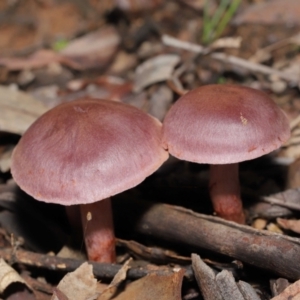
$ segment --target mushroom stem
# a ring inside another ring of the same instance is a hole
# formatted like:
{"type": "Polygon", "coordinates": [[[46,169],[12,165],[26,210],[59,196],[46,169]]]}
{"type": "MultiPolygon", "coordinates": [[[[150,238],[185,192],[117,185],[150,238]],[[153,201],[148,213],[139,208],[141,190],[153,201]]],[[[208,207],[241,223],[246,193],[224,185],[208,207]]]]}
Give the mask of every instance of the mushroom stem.
{"type": "Polygon", "coordinates": [[[88,259],[92,261],[111,263],[115,262],[116,257],[115,252],[115,238],[114,234],[112,213],[110,197],[97,202],[89,204],[81,205],[80,206],[83,231],[88,259]]]}
{"type": "Polygon", "coordinates": [[[245,220],[240,194],[239,175],[239,171],[238,163],[233,164],[217,165],[210,165],[210,176],[209,185],[210,195],[213,205],[215,211],[217,215],[225,219],[239,223],[244,224],[245,220]]]}

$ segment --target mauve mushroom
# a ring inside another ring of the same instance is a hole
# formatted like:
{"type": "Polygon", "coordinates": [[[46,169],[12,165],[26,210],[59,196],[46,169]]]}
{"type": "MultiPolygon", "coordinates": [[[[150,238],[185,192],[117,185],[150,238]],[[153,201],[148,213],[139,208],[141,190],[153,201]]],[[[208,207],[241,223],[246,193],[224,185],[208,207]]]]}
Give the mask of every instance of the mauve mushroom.
{"type": "Polygon", "coordinates": [[[167,114],[163,123],[163,143],[172,155],[180,159],[194,162],[211,164],[209,186],[211,199],[216,214],[226,219],[241,223],[245,222],[240,193],[238,173],[238,162],[253,159],[268,153],[280,147],[290,136],[289,122],[282,110],[278,107],[268,95],[261,91],[246,87],[231,85],[206,85],[191,91],[181,97],[171,108],[167,114]]]}
{"type": "Polygon", "coordinates": [[[102,262],[113,262],[115,258],[115,248],[113,224],[110,201],[110,197],[135,186],[159,168],[162,163],[168,158],[168,154],[161,144],[161,123],[156,119],[136,108],[126,104],[105,100],[82,99],[60,105],[48,111],[32,124],[20,140],[13,153],[11,171],[14,179],[21,188],[36,199],[46,202],[61,204],[66,206],[80,204],[83,223],[86,247],[89,259],[102,262]],[[87,215],[91,217],[88,222],[87,215]]]}

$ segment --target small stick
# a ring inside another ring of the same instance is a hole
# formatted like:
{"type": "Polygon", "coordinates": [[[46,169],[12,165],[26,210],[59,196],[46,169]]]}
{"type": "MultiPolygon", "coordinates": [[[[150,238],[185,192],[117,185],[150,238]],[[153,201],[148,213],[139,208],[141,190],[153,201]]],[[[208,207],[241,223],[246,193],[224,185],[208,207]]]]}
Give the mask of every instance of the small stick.
{"type": "MultiPolygon", "coordinates": [[[[287,81],[292,86],[297,85],[297,81],[292,75],[261,64],[252,62],[235,56],[229,55],[222,53],[210,53],[209,56],[224,63],[228,63],[248,70],[248,71],[260,73],[266,75],[275,75],[282,79],[287,81]]],[[[200,54],[204,55],[209,53],[209,49],[203,47],[199,45],[188,42],[182,41],[167,35],[162,35],[162,41],[165,45],[174,47],[200,54]]]]}
{"type": "Polygon", "coordinates": [[[117,228],[124,230],[124,223],[127,223],[126,229],[130,232],[135,231],[146,236],[177,244],[181,244],[186,249],[203,249],[231,257],[241,261],[272,272],[277,274],[285,278],[296,280],[300,278],[300,243],[298,239],[262,230],[258,230],[247,226],[241,225],[221,219],[216,217],[199,214],[187,209],[166,204],[146,202],[141,199],[134,201],[133,199],[119,196],[118,198],[114,199],[113,203],[117,228]]]}
{"type": "MultiPolygon", "coordinates": [[[[71,272],[78,268],[82,264],[86,261],[82,260],[66,258],[36,253],[20,249],[15,251],[11,248],[2,248],[0,251],[0,257],[7,261],[11,264],[17,263],[22,264],[29,266],[35,267],[42,268],[55,271],[60,271],[64,273],[71,272]]],[[[105,263],[100,263],[88,261],[90,262],[88,263],[93,265],[93,270],[94,274],[97,278],[106,279],[112,279],[122,267],[122,265],[105,263]]],[[[146,268],[139,267],[141,268],[130,268],[127,273],[127,278],[132,279],[137,279],[145,276],[151,273],[155,273],[159,275],[163,275],[173,270],[172,269],[156,270],[149,270],[146,268]]],[[[192,278],[192,270],[187,268],[185,275],[188,278],[192,278]]]]}

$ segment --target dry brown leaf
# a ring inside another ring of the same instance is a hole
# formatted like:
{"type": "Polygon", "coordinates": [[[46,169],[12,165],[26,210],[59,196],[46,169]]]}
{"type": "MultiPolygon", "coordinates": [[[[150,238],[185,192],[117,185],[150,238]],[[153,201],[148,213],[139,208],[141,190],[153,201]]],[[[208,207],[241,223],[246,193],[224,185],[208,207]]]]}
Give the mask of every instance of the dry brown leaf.
{"type": "Polygon", "coordinates": [[[191,254],[192,260],[192,266],[195,276],[196,280],[204,299],[207,300],[214,300],[223,299],[221,293],[218,288],[216,281],[216,277],[214,271],[201,259],[199,255],[195,254],[191,254]]]}
{"type": "Polygon", "coordinates": [[[59,57],[58,54],[51,50],[48,50],[42,49],[25,58],[13,57],[6,57],[0,58],[0,65],[2,65],[6,67],[9,71],[14,71],[27,69],[34,69],[43,67],[49,65],[50,63],[59,61],[59,57]]]}
{"type": "Polygon", "coordinates": [[[68,46],[61,51],[60,53],[65,60],[64,62],[70,66],[76,69],[83,70],[93,68],[99,68],[107,66],[111,61],[118,49],[121,40],[119,35],[115,28],[111,26],[107,26],[95,31],[87,34],[81,37],[70,42],[68,46]]]}
{"type": "Polygon", "coordinates": [[[55,288],[54,287],[53,292],[54,297],[55,297],[59,300],[69,300],[69,298],[61,291],[57,288],[55,288]]]}
{"type": "Polygon", "coordinates": [[[300,197],[300,191],[299,187],[294,189],[289,189],[282,192],[263,197],[263,200],[269,203],[282,206],[291,209],[296,210],[300,210],[299,195],[300,197]]]}
{"type": "Polygon", "coordinates": [[[168,86],[164,85],[160,85],[162,86],[158,86],[152,94],[149,101],[149,106],[148,113],[160,120],[162,122],[167,112],[171,106],[173,99],[173,94],[171,90],[168,86]]]}
{"type": "Polygon", "coordinates": [[[93,272],[93,267],[86,262],[78,268],[73,272],[66,274],[60,282],[57,287],[57,291],[52,296],[51,300],[64,300],[61,298],[66,297],[71,300],[85,300],[90,299],[88,300],[96,299],[98,295],[97,285],[97,281],[94,277],[93,272]]]}
{"type": "Polygon", "coordinates": [[[235,281],[235,279],[233,276],[232,272],[229,271],[224,269],[219,273],[216,276],[216,282],[219,289],[223,298],[223,300],[233,300],[231,299],[240,300],[245,300],[235,281]]]}
{"type": "Polygon", "coordinates": [[[0,131],[3,131],[22,135],[27,129],[37,118],[49,109],[41,103],[25,93],[20,91],[13,90],[7,87],[0,86],[0,131]]]}
{"type": "Polygon", "coordinates": [[[11,145],[10,144],[6,145],[0,146],[0,171],[4,173],[9,171],[10,169],[11,162],[11,158],[12,152],[14,148],[14,145],[11,145]]]}
{"type": "Polygon", "coordinates": [[[151,300],[155,299],[164,300],[181,300],[181,289],[182,281],[184,274],[184,270],[181,269],[167,275],[163,275],[151,274],[131,283],[127,285],[124,291],[112,298],[110,297],[106,298],[101,295],[97,300],[111,300],[109,299],[118,300],[131,300],[136,299],[151,300]]]}
{"type": "Polygon", "coordinates": [[[265,1],[261,3],[254,4],[250,6],[236,16],[233,21],[234,24],[239,25],[248,23],[257,24],[273,25],[276,24],[289,24],[289,26],[296,25],[300,25],[300,11],[299,0],[273,0],[271,1],[265,1]]]}
{"type": "Polygon", "coordinates": [[[240,280],[237,284],[238,287],[242,294],[244,298],[244,300],[259,300],[261,299],[257,294],[255,290],[251,285],[246,282],[240,280]]]}
{"type": "Polygon", "coordinates": [[[155,247],[147,247],[135,241],[131,240],[126,241],[128,240],[117,239],[117,245],[124,247],[126,247],[129,252],[135,257],[137,257],[140,259],[158,263],[159,264],[169,262],[180,264],[185,264],[190,263],[191,259],[189,257],[181,256],[172,251],[161,248],[155,247]]]}
{"type": "Polygon", "coordinates": [[[269,223],[266,228],[268,231],[280,234],[283,234],[282,230],[276,225],[278,224],[270,223],[269,223]]]}
{"type": "Polygon", "coordinates": [[[89,6],[87,1],[80,6],[80,1],[43,0],[39,1],[33,1],[27,0],[15,2],[2,0],[0,3],[6,3],[1,12],[2,17],[1,22],[0,49],[0,56],[7,55],[12,55],[12,53],[23,54],[38,48],[45,44],[48,45],[54,43],[60,39],[71,39],[79,33],[84,31],[92,25],[95,26],[95,21],[101,24],[101,18],[86,18],[89,11],[89,6]]]}
{"type": "Polygon", "coordinates": [[[281,293],[277,296],[272,298],[271,300],[300,300],[300,280],[297,281],[289,286],[281,293]]]}
{"type": "Polygon", "coordinates": [[[111,287],[116,286],[120,284],[120,283],[126,279],[127,273],[127,272],[130,267],[129,265],[132,260],[131,258],[124,263],[122,267],[117,273],[114,277],[110,285],[108,286],[111,287]]]}
{"type": "Polygon", "coordinates": [[[180,56],[175,54],[163,54],[149,59],[138,66],[135,73],[134,92],[140,92],[146,87],[152,84],[170,79],[172,74],[175,67],[180,61],[180,56]]]}
{"type": "Polygon", "coordinates": [[[267,220],[262,218],[258,218],[254,220],[251,226],[256,229],[257,229],[261,230],[265,228],[267,224],[267,220]]]}
{"type": "Polygon", "coordinates": [[[297,159],[300,155],[300,145],[298,142],[297,144],[291,145],[280,150],[279,155],[280,157],[292,159],[297,159]]]}
{"type": "Polygon", "coordinates": [[[270,282],[270,286],[271,292],[274,297],[279,295],[281,293],[291,284],[287,279],[283,278],[278,278],[276,279],[271,279],[270,282]]]}
{"type": "Polygon", "coordinates": [[[13,283],[18,282],[23,284],[26,285],[26,283],[20,275],[12,268],[1,258],[0,259],[0,293],[2,294],[9,285],[13,283]]]}
{"type": "Polygon", "coordinates": [[[0,65],[5,66],[10,71],[34,69],[43,67],[55,62],[64,64],[72,68],[82,70],[86,69],[103,67],[109,64],[117,51],[120,42],[120,38],[115,28],[111,26],[108,26],[71,41],[66,48],[65,48],[59,53],[49,50],[42,49],[37,51],[31,55],[23,58],[13,57],[6,57],[0,58],[0,65]]]}
{"type": "Polygon", "coordinates": [[[281,218],[277,218],[276,220],[278,224],[281,228],[295,232],[300,234],[300,220],[289,220],[281,218]]]}
{"type": "Polygon", "coordinates": [[[224,37],[219,39],[218,39],[211,44],[209,48],[211,49],[228,48],[240,48],[242,41],[242,37],[224,37]]]}
{"type": "Polygon", "coordinates": [[[119,284],[125,280],[127,275],[127,272],[130,267],[129,265],[132,259],[131,258],[125,262],[122,267],[117,273],[114,277],[111,283],[103,290],[101,294],[97,299],[98,300],[109,300],[117,291],[119,284]]]}
{"type": "Polygon", "coordinates": [[[109,69],[108,74],[110,74],[119,75],[124,73],[137,65],[137,58],[136,54],[131,54],[127,53],[124,51],[120,51],[116,56],[112,64],[109,69]]]}

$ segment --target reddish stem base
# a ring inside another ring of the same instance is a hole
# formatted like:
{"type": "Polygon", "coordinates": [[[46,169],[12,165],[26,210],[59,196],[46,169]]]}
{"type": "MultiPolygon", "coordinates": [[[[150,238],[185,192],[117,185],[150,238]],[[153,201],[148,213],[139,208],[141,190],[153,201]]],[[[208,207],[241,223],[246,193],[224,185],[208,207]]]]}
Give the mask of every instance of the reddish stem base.
{"type": "Polygon", "coordinates": [[[242,202],[240,197],[239,176],[238,164],[228,164],[224,165],[210,165],[210,180],[209,184],[210,194],[214,209],[217,215],[227,220],[233,221],[241,224],[245,224],[245,218],[243,210],[242,202]]]}
{"type": "Polygon", "coordinates": [[[93,261],[110,263],[114,263],[116,258],[115,251],[115,239],[113,225],[112,212],[110,198],[90,204],[80,205],[81,215],[83,229],[83,233],[85,241],[86,248],[89,260],[93,261]]]}

